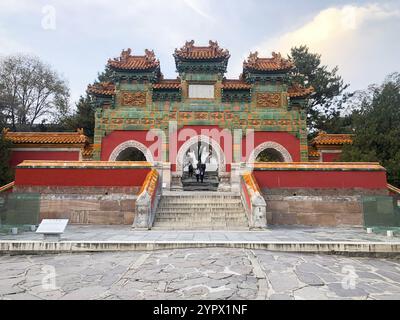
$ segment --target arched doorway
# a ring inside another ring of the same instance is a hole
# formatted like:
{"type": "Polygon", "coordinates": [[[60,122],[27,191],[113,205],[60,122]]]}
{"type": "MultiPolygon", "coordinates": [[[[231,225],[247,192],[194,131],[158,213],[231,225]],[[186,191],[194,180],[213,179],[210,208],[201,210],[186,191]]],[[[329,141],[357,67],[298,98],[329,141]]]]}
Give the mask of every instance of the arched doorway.
{"type": "Polygon", "coordinates": [[[221,173],[225,173],[225,156],[219,144],[214,140],[206,136],[200,135],[191,138],[182,145],[178,152],[177,157],[176,174],[181,177],[181,181],[183,190],[190,191],[217,191],[220,181],[221,173]],[[197,179],[195,172],[198,165],[200,165],[199,169],[205,166],[205,173],[202,179],[197,179]],[[192,167],[192,173],[190,172],[189,167],[192,167]]]}
{"type": "Polygon", "coordinates": [[[122,143],[115,148],[109,157],[109,161],[148,161],[146,162],[154,163],[153,157],[150,151],[146,146],[139,142],[134,140],[130,140],[122,143]]]}
{"type": "Polygon", "coordinates": [[[195,136],[186,141],[180,148],[177,154],[176,161],[176,169],[177,173],[182,173],[188,170],[187,167],[190,162],[197,164],[199,156],[202,162],[206,161],[207,166],[206,171],[215,171],[219,173],[225,172],[225,156],[223,151],[219,144],[214,140],[208,137],[209,136],[200,135],[199,136],[195,136]]]}
{"type": "Polygon", "coordinates": [[[280,144],[272,141],[269,141],[259,144],[253,151],[249,157],[248,164],[252,165],[251,164],[258,161],[263,162],[293,162],[292,157],[286,148],[280,144]]]}
{"type": "Polygon", "coordinates": [[[284,162],[284,158],[280,152],[275,149],[269,148],[267,148],[260,152],[256,158],[256,162],[284,162]]]}
{"type": "Polygon", "coordinates": [[[134,147],[129,147],[127,148],[121,152],[119,154],[116,159],[116,161],[146,161],[146,158],[142,151],[134,147]]]}

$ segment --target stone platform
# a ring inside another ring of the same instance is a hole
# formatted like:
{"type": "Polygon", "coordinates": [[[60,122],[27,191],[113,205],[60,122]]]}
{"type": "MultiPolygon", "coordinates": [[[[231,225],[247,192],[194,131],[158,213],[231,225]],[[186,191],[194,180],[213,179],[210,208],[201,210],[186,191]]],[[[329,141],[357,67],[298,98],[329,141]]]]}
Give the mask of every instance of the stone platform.
{"type": "Polygon", "coordinates": [[[361,228],[320,228],[298,227],[273,227],[263,231],[135,231],[125,226],[68,226],[60,242],[53,242],[43,241],[40,235],[30,232],[23,233],[18,235],[0,235],[0,253],[27,253],[31,252],[40,253],[121,251],[135,251],[152,250],[219,247],[249,249],[265,249],[270,251],[291,252],[330,253],[364,255],[372,255],[379,254],[400,255],[400,237],[388,238],[384,235],[368,234],[361,228]]]}

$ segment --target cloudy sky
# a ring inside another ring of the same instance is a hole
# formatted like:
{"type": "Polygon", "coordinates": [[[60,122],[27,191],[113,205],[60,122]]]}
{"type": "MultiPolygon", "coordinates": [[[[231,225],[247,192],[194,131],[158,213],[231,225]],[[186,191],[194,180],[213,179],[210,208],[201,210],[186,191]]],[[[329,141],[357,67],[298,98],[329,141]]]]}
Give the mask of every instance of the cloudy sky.
{"type": "Polygon", "coordinates": [[[243,59],[252,51],[258,50],[261,56],[269,56],[273,50],[286,55],[292,46],[306,44],[314,51],[322,54],[323,63],[332,66],[338,65],[342,76],[351,86],[351,90],[363,89],[372,83],[379,83],[391,72],[400,71],[400,0],[375,1],[357,1],[335,0],[330,1],[310,0],[290,0],[286,1],[254,0],[239,1],[233,0],[44,0],[0,0],[0,56],[21,52],[35,54],[50,64],[68,79],[74,101],[84,93],[87,85],[95,79],[98,72],[102,70],[108,58],[119,56],[121,49],[130,47],[135,54],[142,54],[145,48],[153,49],[161,62],[161,68],[166,78],[176,77],[172,53],[176,47],[181,47],[186,40],[194,39],[197,45],[207,45],[209,39],[217,40],[222,47],[229,49],[231,56],[227,77],[236,78],[240,75],[243,59]]]}

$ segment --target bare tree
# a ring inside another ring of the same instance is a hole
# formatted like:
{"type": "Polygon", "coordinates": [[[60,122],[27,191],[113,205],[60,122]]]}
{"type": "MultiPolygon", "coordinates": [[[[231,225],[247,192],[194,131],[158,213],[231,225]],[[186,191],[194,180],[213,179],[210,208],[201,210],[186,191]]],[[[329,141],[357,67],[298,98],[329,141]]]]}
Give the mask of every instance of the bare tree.
{"type": "Polygon", "coordinates": [[[31,129],[33,124],[39,121],[47,121],[45,120],[57,121],[68,113],[69,107],[69,89],[65,80],[55,71],[48,65],[42,62],[39,58],[26,55],[18,55],[14,56],[8,56],[0,61],[0,119],[11,125],[14,131],[18,125],[28,125],[31,129]]]}

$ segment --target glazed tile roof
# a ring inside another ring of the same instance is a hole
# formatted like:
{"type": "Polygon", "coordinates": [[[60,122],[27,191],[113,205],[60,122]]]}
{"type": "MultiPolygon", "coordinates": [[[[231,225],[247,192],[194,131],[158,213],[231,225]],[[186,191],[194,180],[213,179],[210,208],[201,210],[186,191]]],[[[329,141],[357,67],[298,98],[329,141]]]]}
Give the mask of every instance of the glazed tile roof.
{"type": "Polygon", "coordinates": [[[229,51],[223,49],[219,47],[217,42],[209,41],[209,46],[194,46],[194,40],[190,41],[187,41],[183,47],[179,49],[175,49],[174,57],[176,58],[192,60],[205,60],[224,59],[228,59],[230,56],[229,51]]]}
{"type": "Polygon", "coordinates": [[[314,146],[310,145],[308,147],[308,156],[311,158],[318,158],[320,157],[320,153],[314,146]]]}
{"type": "Polygon", "coordinates": [[[131,50],[130,48],[126,50],[123,50],[120,57],[108,60],[108,65],[113,68],[123,70],[147,70],[151,69],[158,68],[160,64],[156,58],[154,52],[146,49],[145,51],[145,55],[141,56],[135,56],[131,55],[131,50]]]}
{"type": "Polygon", "coordinates": [[[86,145],[84,149],[83,150],[82,155],[84,159],[91,159],[93,156],[93,146],[92,144],[88,145],[90,144],[86,145]]]}
{"type": "Polygon", "coordinates": [[[295,84],[288,88],[288,96],[291,98],[301,98],[306,97],[312,93],[314,92],[314,88],[311,86],[307,88],[305,88],[297,84],[295,84]]]}
{"type": "Polygon", "coordinates": [[[181,85],[181,81],[178,77],[178,79],[169,79],[161,80],[157,83],[153,84],[153,89],[180,89],[181,85]]]}
{"type": "Polygon", "coordinates": [[[88,141],[88,137],[83,134],[83,131],[79,130],[79,131],[73,133],[55,132],[6,132],[5,135],[6,139],[10,140],[14,144],[86,144],[88,141]]]}
{"type": "Polygon", "coordinates": [[[223,89],[234,90],[247,90],[251,88],[251,85],[242,80],[237,80],[225,79],[222,83],[222,87],[223,89]]]}
{"type": "Polygon", "coordinates": [[[102,82],[100,83],[96,83],[92,85],[89,85],[87,90],[89,94],[102,95],[111,96],[115,94],[115,84],[111,82],[102,82]]]}
{"type": "Polygon", "coordinates": [[[322,132],[318,134],[318,136],[313,139],[312,142],[313,145],[338,145],[351,144],[353,141],[353,136],[355,135],[347,134],[328,134],[324,132],[322,132]]]}
{"type": "Polygon", "coordinates": [[[243,69],[249,69],[259,71],[271,71],[290,70],[294,65],[292,62],[286,59],[282,58],[281,54],[273,52],[272,54],[272,58],[258,58],[258,52],[250,53],[248,59],[243,62],[243,69]]]}

